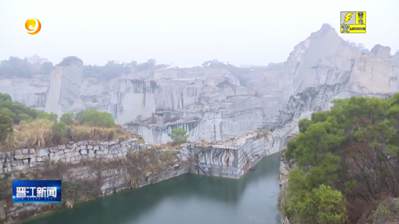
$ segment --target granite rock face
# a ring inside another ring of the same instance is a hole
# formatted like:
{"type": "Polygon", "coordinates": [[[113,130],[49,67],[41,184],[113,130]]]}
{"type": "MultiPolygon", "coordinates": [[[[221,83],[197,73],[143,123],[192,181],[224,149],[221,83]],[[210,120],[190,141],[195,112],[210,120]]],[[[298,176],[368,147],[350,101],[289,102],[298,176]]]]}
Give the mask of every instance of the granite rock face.
{"type": "MultiPolygon", "coordinates": [[[[285,62],[261,67],[238,67],[214,61],[209,61],[200,66],[188,68],[170,67],[149,62],[142,64],[132,63],[123,65],[120,70],[108,73],[106,67],[102,70],[96,70],[84,65],[78,58],[68,58],[54,68],[50,77],[10,78],[0,78],[0,91],[9,93],[13,98],[30,106],[59,114],[70,111],[79,111],[86,108],[94,108],[112,113],[118,122],[130,130],[143,136],[147,143],[164,143],[170,141],[169,134],[174,127],[181,127],[187,130],[191,141],[217,141],[229,139],[260,128],[275,130],[281,134],[285,132],[279,130],[314,111],[328,109],[332,99],[361,95],[374,96],[383,96],[390,95],[399,90],[399,54],[391,55],[389,47],[377,45],[370,51],[345,41],[328,25],[323,25],[319,31],[313,33],[295,47],[285,62]]],[[[287,136],[275,136],[282,139],[287,136]]]]}

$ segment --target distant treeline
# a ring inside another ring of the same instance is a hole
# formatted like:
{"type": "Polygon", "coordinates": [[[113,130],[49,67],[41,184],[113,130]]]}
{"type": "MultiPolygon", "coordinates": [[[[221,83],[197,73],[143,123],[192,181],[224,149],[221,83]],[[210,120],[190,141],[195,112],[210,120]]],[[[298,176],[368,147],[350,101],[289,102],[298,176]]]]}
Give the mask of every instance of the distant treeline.
{"type": "Polygon", "coordinates": [[[1,78],[12,77],[17,77],[26,78],[30,77],[34,75],[49,75],[53,69],[53,64],[50,62],[36,63],[32,63],[27,59],[22,59],[15,57],[11,57],[7,60],[4,60],[0,62],[0,76],[1,78]]]}
{"type": "MultiPolygon", "coordinates": [[[[70,56],[63,59],[58,65],[63,66],[67,66],[76,63],[80,64],[82,67],[82,75],[90,76],[99,78],[104,79],[109,79],[117,77],[121,75],[128,74],[132,72],[136,72],[150,70],[162,65],[157,65],[155,60],[151,59],[146,62],[142,63],[138,63],[134,61],[129,63],[119,63],[111,61],[106,64],[101,66],[95,65],[84,65],[82,60],[74,56],[70,56]]],[[[53,70],[56,65],[54,65],[46,60],[38,58],[38,60],[21,59],[16,57],[11,57],[7,60],[0,61],[0,78],[9,78],[13,77],[28,78],[37,75],[49,76],[53,70]]]]}

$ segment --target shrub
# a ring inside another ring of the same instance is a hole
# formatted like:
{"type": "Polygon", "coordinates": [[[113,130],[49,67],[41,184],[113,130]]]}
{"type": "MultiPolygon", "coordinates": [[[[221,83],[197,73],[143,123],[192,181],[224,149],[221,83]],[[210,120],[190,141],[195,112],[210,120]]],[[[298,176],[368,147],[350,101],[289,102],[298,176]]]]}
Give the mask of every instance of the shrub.
{"type": "Polygon", "coordinates": [[[319,187],[313,190],[312,195],[312,199],[314,206],[315,204],[314,211],[315,213],[313,217],[316,217],[315,223],[326,224],[338,224],[345,223],[346,217],[346,210],[345,205],[344,198],[341,192],[333,189],[329,186],[324,185],[320,185],[319,187]]]}
{"type": "Polygon", "coordinates": [[[297,178],[295,183],[290,180],[289,183],[290,185],[288,191],[288,200],[284,201],[284,211],[290,218],[293,223],[303,223],[326,224],[343,224],[346,220],[346,210],[344,196],[340,191],[336,190],[329,186],[323,184],[316,188],[314,188],[309,192],[304,185],[306,185],[304,177],[297,169],[290,174],[291,179],[297,178]]]}
{"type": "Polygon", "coordinates": [[[172,140],[175,144],[181,144],[186,142],[188,137],[187,132],[182,128],[173,128],[171,132],[170,136],[172,140]]]}
{"type": "Polygon", "coordinates": [[[79,123],[85,125],[101,127],[111,127],[115,126],[115,125],[114,121],[110,113],[104,112],[100,112],[93,109],[87,109],[77,114],[76,118],[79,123]]]}

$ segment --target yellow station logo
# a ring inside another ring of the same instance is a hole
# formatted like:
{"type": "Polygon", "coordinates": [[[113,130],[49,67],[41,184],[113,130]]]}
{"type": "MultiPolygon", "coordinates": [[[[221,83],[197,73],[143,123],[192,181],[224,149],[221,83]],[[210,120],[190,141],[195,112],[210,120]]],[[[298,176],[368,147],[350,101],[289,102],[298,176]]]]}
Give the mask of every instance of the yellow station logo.
{"type": "Polygon", "coordinates": [[[26,29],[28,34],[33,35],[35,35],[39,33],[41,29],[41,23],[39,19],[34,18],[30,18],[26,20],[25,25],[25,29],[26,29]]]}
{"type": "Polygon", "coordinates": [[[366,25],[366,11],[341,11],[340,14],[340,32],[343,33],[365,33],[367,32],[366,25]]]}

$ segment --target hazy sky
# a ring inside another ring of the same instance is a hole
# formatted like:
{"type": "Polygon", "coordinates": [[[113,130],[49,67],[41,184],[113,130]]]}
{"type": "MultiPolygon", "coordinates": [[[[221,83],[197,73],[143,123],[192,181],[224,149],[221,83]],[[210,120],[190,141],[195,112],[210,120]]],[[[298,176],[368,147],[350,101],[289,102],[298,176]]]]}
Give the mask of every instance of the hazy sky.
{"type": "Polygon", "coordinates": [[[285,60],[295,45],[320,28],[323,23],[330,23],[335,29],[339,29],[339,12],[345,10],[366,10],[368,14],[368,34],[348,34],[340,36],[353,42],[363,43],[368,49],[377,43],[390,46],[394,54],[399,48],[399,0],[393,0],[188,0],[7,0],[0,0],[0,60],[13,56],[25,57],[37,54],[57,63],[65,56],[75,55],[83,59],[86,64],[103,64],[110,60],[125,62],[133,60],[144,61],[153,57],[157,62],[183,66],[198,65],[207,60],[214,59],[238,65],[266,65],[270,62],[280,62],[285,60]],[[30,36],[25,32],[24,23],[28,17],[36,17],[42,21],[42,30],[37,36],[30,36]]]}

